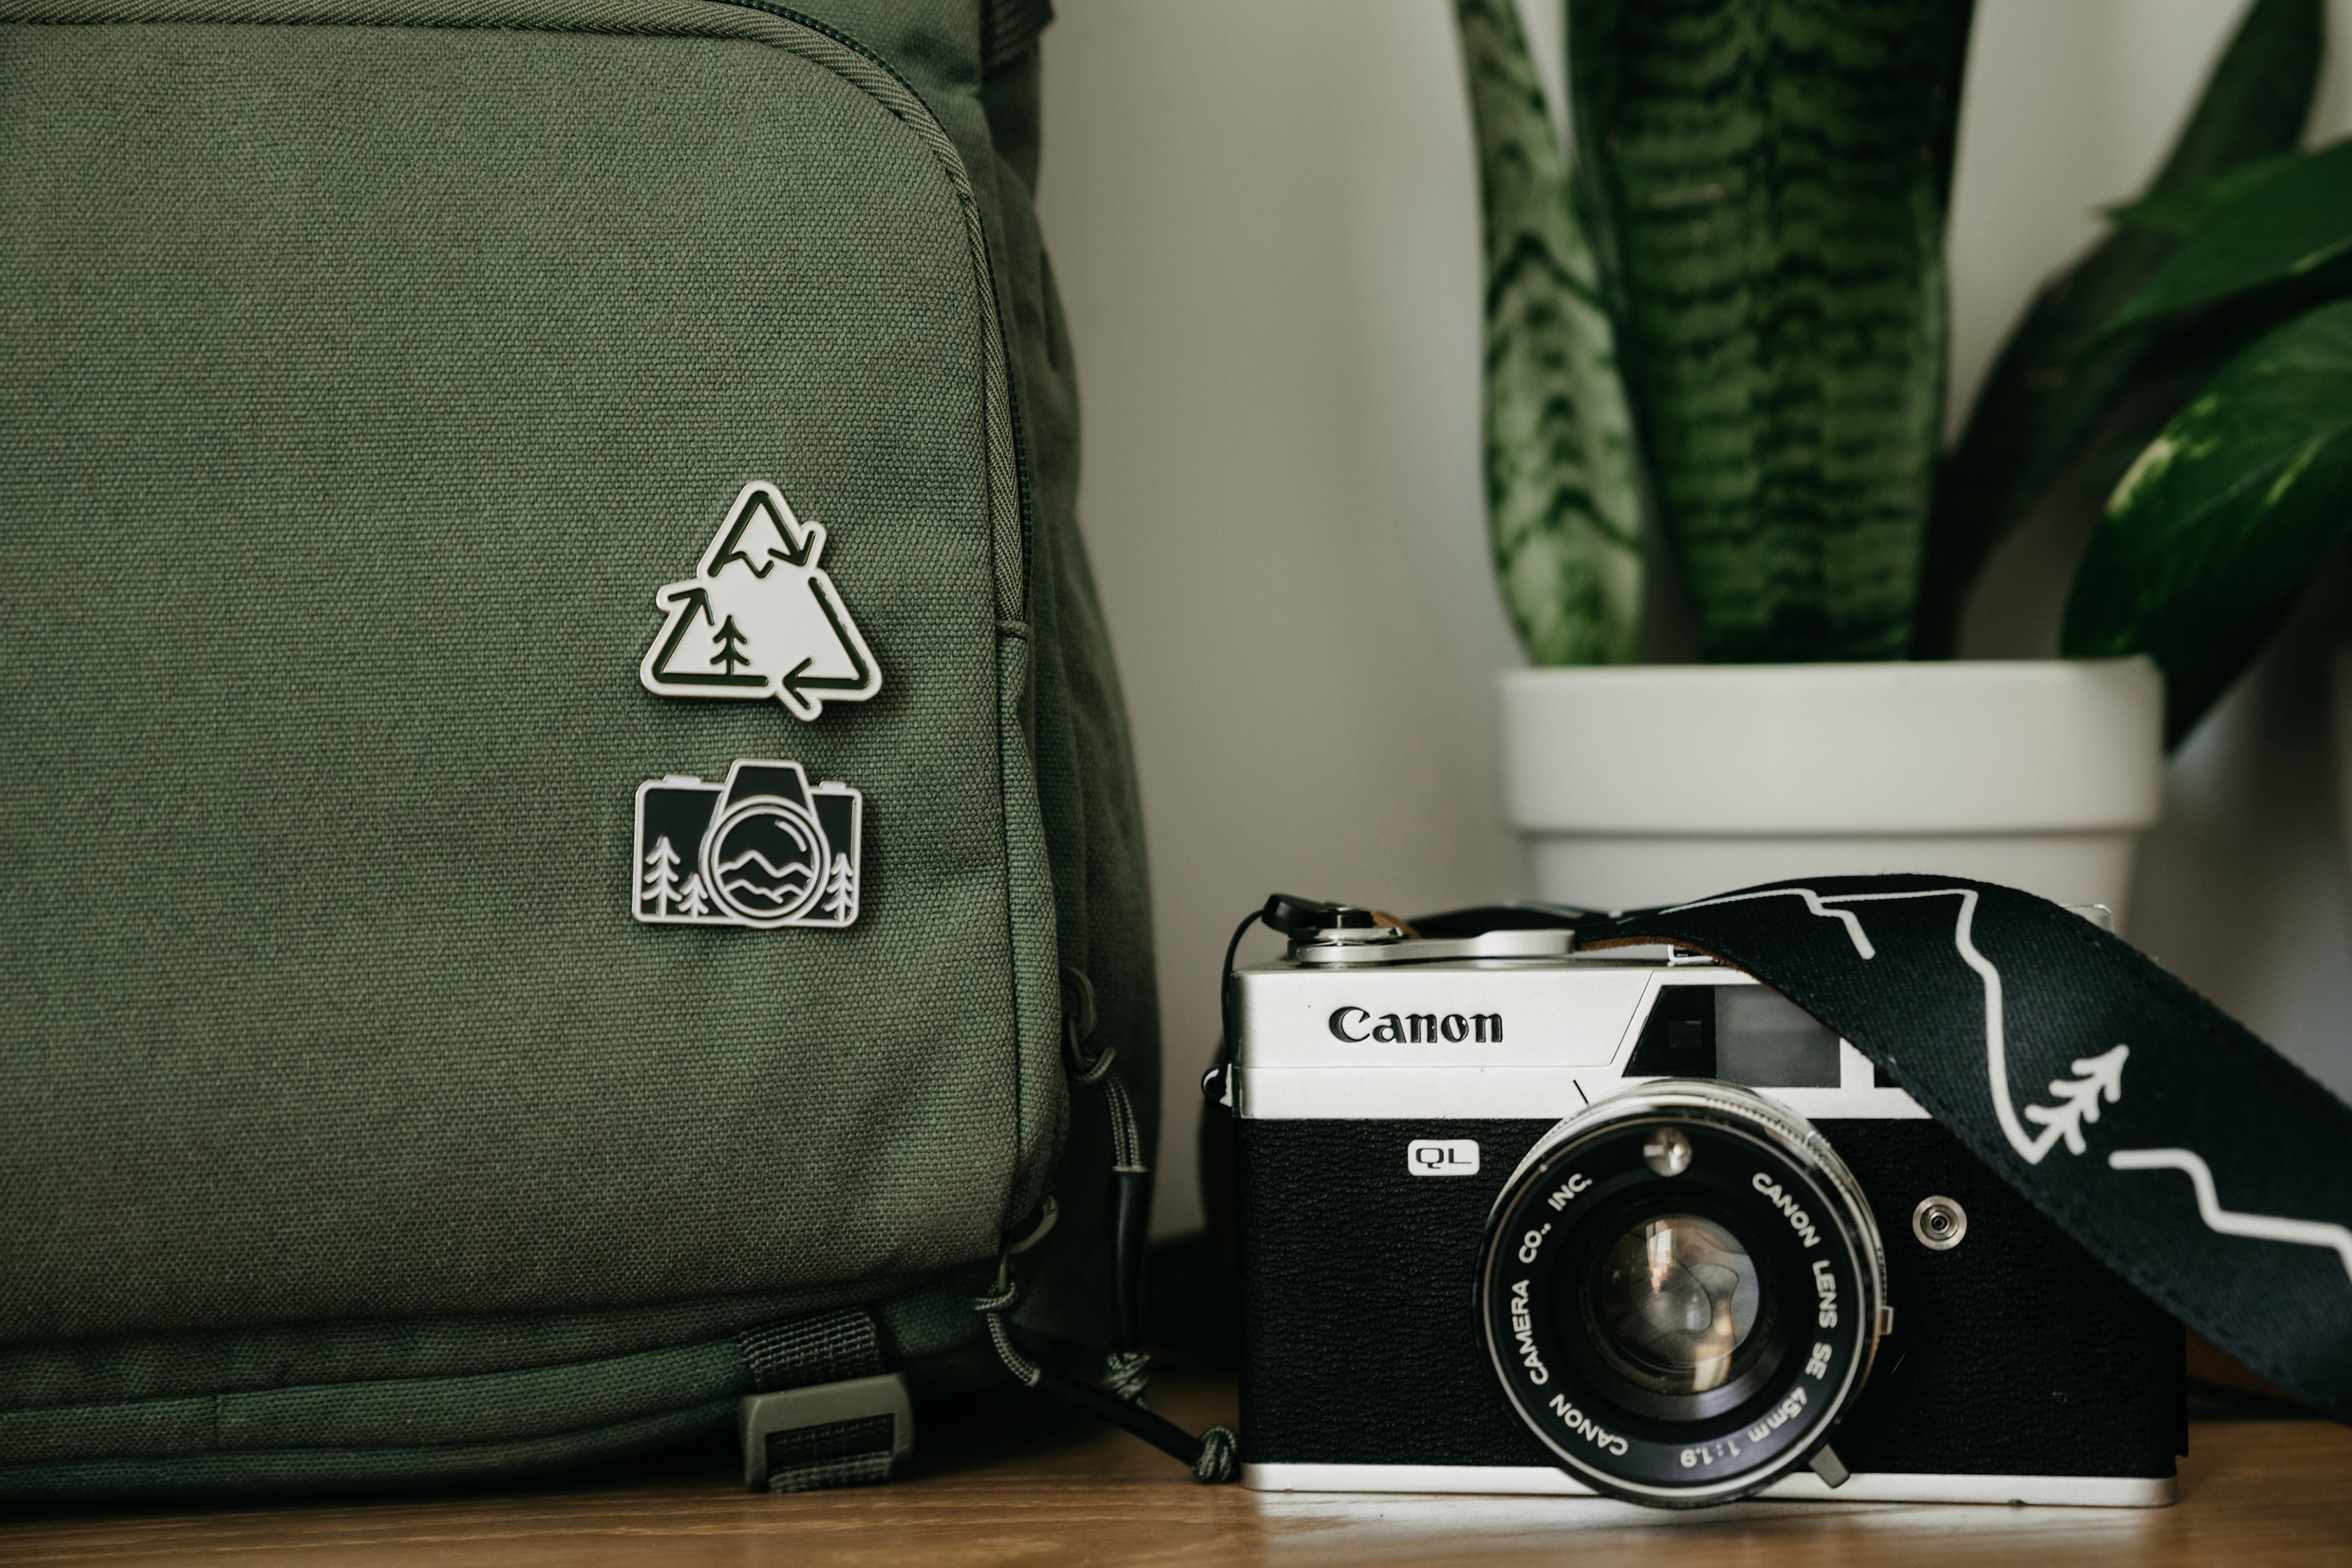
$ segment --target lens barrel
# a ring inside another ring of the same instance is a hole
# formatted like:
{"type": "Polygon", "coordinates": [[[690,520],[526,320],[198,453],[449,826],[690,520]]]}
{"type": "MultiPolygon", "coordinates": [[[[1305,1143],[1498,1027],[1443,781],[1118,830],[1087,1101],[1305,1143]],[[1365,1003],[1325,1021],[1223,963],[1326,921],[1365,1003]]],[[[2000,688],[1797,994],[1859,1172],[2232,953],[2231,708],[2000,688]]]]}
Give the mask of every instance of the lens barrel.
{"type": "Polygon", "coordinates": [[[1875,1352],[1885,1294],[1883,1253],[1875,1221],[1857,1183],[1822,1135],[1797,1114],[1758,1093],[1717,1081],[1660,1080],[1599,1103],[1555,1127],[1533,1149],[1497,1198],[1488,1224],[1477,1301],[1482,1335],[1508,1404],[1565,1470],[1596,1490],[1655,1506],[1700,1506],[1751,1494],[1811,1458],[1863,1385],[1875,1352]]]}

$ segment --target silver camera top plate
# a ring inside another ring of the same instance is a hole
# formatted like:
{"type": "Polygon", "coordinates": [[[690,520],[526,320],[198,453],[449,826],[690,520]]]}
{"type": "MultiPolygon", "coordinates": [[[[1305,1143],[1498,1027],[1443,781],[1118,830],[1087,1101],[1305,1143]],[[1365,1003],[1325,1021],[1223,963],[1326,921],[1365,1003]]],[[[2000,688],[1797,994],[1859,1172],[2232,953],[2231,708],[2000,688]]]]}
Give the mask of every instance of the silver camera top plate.
{"type": "Polygon", "coordinates": [[[1438,940],[1408,938],[1393,926],[1370,926],[1328,943],[1324,932],[1293,944],[1286,957],[1236,971],[1227,979],[1235,1047],[1227,1087],[1236,1113],[1246,1118],[1382,1119],[1564,1117],[1633,1082],[1693,1073],[1634,1068],[1633,1054],[1661,1001],[1696,987],[1737,988],[1743,1000],[1697,1010],[1724,1016],[1724,1030],[1760,1030],[1742,1069],[1727,1060],[1719,1076],[1764,1092],[1804,1117],[1922,1119],[1927,1113],[1903,1090],[1880,1082],[1868,1060],[1739,971],[1664,947],[1579,952],[1569,929],[1517,930],[1438,940]],[[1802,1071],[1772,1071],[1776,1030],[1808,1063],[1802,1071]]]}

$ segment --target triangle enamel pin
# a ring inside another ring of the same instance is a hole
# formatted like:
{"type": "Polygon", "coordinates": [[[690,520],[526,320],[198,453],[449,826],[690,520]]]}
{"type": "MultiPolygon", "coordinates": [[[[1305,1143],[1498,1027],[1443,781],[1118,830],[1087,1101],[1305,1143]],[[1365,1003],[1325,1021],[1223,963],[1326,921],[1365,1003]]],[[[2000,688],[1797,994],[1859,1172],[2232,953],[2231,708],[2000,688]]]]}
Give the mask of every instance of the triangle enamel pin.
{"type": "Polygon", "coordinates": [[[794,717],[813,722],[827,702],[863,701],[880,690],[880,672],[829,574],[819,564],[826,536],[822,523],[800,521],[776,486],[757,480],[742,488],[703,555],[695,578],[663,587],[655,597],[667,618],[641,663],[641,680],[646,690],[664,696],[755,700],[774,696],[794,717]]]}

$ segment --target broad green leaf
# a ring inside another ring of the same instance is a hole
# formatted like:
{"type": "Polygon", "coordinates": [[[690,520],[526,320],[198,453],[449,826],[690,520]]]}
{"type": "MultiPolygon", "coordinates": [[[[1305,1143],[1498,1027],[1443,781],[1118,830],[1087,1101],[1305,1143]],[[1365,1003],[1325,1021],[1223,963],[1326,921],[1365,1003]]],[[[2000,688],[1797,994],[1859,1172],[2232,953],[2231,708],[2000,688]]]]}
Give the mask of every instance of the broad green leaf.
{"type": "Polygon", "coordinates": [[[2305,154],[2288,152],[2260,158],[2199,183],[2105,209],[2105,215],[2120,226],[2147,230],[2179,238],[2200,226],[2225,205],[2295,166],[2305,154]]]}
{"type": "MultiPolygon", "coordinates": [[[[1922,575],[1916,653],[1929,657],[1951,656],[1966,597],[1990,556],[2061,477],[2131,392],[2155,337],[2147,329],[2102,338],[2112,319],[2158,269],[2175,245],[2172,236],[2152,229],[2116,230],[2042,291],[2004,343],[1977,397],[1957,446],[1943,465],[1922,575]]],[[[2294,148],[2305,123],[2326,42],[2322,0],[2255,0],[2213,69],[2188,122],[2149,189],[2151,198],[2190,189],[2226,172],[2294,148]]]]}
{"type": "Polygon", "coordinates": [[[1946,344],[1943,225],[1949,154],[1971,7],[1955,0],[1571,0],[1570,48],[1579,131],[1614,253],[1611,275],[1622,301],[1623,356],[1665,521],[1685,572],[1705,658],[1742,661],[1886,658],[1906,651],[1942,417],[1946,344]]]}
{"type": "Polygon", "coordinates": [[[1571,204],[1567,168],[1511,0],[1458,0],[1456,9],[1476,135],[1483,199],[1485,263],[1485,458],[1491,542],[1505,602],[1529,658],[1538,665],[1632,662],[1638,653],[1642,576],[1638,458],[1610,314],[1602,305],[1594,254],[1571,204]]]}
{"type": "Polygon", "coordinates": [[[2147,446],[2208,382],[2264,336],[2325,300],[2314,298],[2296,300],[2282,296],[2275,307],[2265,298],[2263,308],[2229,308],[2202,315],[2179,329],[2163,333],[2148,347],[2073,468],[2069,491],[2101,505],[2147,446]]]}
{"type": "Polygon", "coordinates": [[[2311,153],[2217,208],[2180,243],[2116,317],[2114,326],[2118,329],[2303,277],[2352,254],[2352,140],[2311,153]]]}
{"type": "Polygon", "coordinates": [[[2063,649],[2071,657],[2151,654],[2166,674],[2168,741],[2180,741],[2242,672],[2290,602],[2352,530],[2352,300],[2320,308],[2281,327],[2218,372],[2142,453],[2111,495],[2104,521],[2077,574],[2066,612],[2063,649]]]}

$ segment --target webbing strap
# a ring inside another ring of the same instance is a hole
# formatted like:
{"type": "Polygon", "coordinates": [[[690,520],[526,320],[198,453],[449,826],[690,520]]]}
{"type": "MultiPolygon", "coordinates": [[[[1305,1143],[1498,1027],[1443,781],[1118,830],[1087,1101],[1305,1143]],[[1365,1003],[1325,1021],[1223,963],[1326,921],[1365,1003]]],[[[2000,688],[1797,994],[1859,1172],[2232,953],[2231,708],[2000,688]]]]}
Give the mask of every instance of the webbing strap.
{"type": "Polygon", "coordinates": [[[886,1415],[862,1417],[791,1431],[772,1432],[765,1437],[769,1468],[767,1486],[771,1492],[792,1492],[880,1482],[888,1479],[893,1468],[894,1418],[886,1415]]]}
{"type": "Polygon", "coordinates": [[[878,1335],[871,1317],[862,1310],[848,1309],[742,1332],[737,1341],[758,1395],[743,1402],[748,1479],[772,1492],[793,1492],[886,1481],[911,1441],[903,1381],[887,1375],[878,1335]]]}
{"type": "MultiPolygon", "coordinates": [[[[2017,890],[1953,878],[1895,875],[1813,879],[1752,889],[1578,929],[1580,948],[1664,941],[1703,951],[1755,976],[1852,1041],[2000,1176],[2084,1247],[2172,1314],[2246,1364],[2338,1418],[2352,1421],[2352,1109],[2140,953],[2059,906],[2017,890]]],[[[2091,1332],[2064,1322],[2063,1303],[2019,1302],[2019,1311],[2053,1312],[2052,1333],[2091,1332]]]]}
{"type": "Polygon", "coordinates": [[[818,1316],[745,1330],[737,1338],[755,1388],[762,1392],[877,1375],[886,1370],[877,1331],[870,1316],[862,1309],[845,1309],[818,1316]]]}

